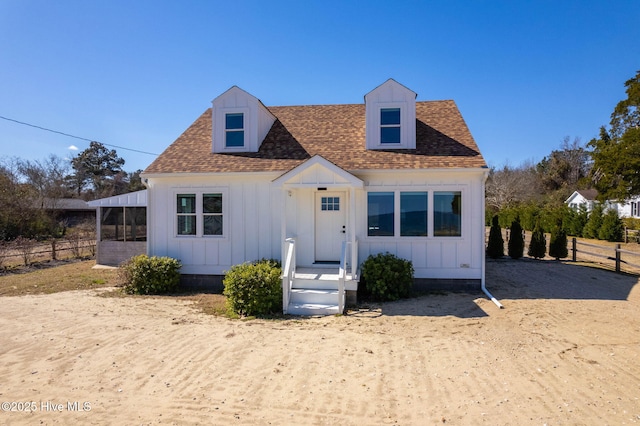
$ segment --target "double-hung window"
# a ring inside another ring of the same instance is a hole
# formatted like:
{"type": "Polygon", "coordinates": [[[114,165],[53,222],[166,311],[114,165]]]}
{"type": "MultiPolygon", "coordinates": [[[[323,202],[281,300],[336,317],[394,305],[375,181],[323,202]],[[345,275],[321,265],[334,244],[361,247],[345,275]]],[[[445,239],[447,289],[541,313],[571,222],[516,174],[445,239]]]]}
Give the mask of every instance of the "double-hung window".
{"type": "Polygon", "coordinates": [[[211,194],[203,194],[203,224],[204,226],[203,235],[223,235],[223,225],[222,202],[222,194],[216,193],[211,194]]]}
{"type": "Polygon", "coordinates": [[[224,236],[223,218],[224,214],[223,205],[223,193],[205,192],[207,193],[180,193],[176,195],[177,236],[224,236]]]}
{"type": "Polygon", "coordinates": [[[368,227],[367,236],[372,237],[442,237],[461,236],[462,219],[461,214],[461,191],[394,191],[376,192],[370,191],[367,195],[367,220],[368,227]]]}
{"type": "Polygon", "coordinates": [[[197,224],[196,207],[196,194],[177,194],[177,235],[196,235],[197,224]]]}
{"type": "Polygon", "coordinates": [[[225,116],[225,147],[244,147],[244,113],[226,113],[225,116]]]}
{"type": "Polygon", "coordinates": [[[382,108],[380,111],[380,144],[400,144],[401,140],[401,112],[400,108],[382,108]]]}

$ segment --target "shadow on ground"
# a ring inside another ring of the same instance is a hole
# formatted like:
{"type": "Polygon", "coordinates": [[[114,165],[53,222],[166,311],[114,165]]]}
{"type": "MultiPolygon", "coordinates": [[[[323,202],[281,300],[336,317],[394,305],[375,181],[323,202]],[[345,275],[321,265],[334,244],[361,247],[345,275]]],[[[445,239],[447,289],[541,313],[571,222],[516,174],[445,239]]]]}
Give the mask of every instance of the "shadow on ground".
{"type": "Polygon", "coordinates": [[[638,283],[639,277],[631,274],[619,273],[582,263],[577,263],[566,261],[519,259],[521,260],[502,259],[500,260],[487,260],[486,269],[486,285],[490,292],[498,299],[563,299],[586,300],[627,300],[632,289],[638,283]]]}

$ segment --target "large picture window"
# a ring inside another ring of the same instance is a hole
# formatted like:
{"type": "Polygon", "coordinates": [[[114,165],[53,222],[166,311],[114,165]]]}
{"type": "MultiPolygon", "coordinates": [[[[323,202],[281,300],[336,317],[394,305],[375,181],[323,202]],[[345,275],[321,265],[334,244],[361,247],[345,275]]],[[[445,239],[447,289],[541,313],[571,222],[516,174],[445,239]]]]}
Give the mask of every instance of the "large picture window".
{"type": "Polygon", "coordinates": [[[368,236],[394,236],[394,192],[368,192],[368,236]]]}
{"type": "Polygon", "coordinates": [[[456,191],[450,192],[434,192],[434,236],[461,236],[461,192],[456,191]]]}
{"type": "Polygon", "coordinates": [[[439,237],[461,237],[462,220],[461,207],[462,191],[396,191],[372,192],[367,193],[368,236],[373,237],[439,237]]]}
{"type": "Polygon", "coordinates": [[[428,192],[400,192],[400,236],[428,236],[427,226],[428,208],[428,192]]]}

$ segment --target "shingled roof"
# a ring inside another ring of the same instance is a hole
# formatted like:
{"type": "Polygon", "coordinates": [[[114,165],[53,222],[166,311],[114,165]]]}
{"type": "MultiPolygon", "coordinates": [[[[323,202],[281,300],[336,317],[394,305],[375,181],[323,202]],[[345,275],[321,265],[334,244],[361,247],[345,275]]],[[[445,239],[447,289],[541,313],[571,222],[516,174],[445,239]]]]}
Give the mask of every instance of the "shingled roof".
{"type": "Polygon", "coordinates": [[[288,171],[315,155],[319,155],[347,171],[382,169],[476,168],[487,166],[454,101],[453,100],[416,102],[416,150],[367,150],[365,146],[365,104],[355,104],[267,107],[277,119],[256,153],[212,153],[212,124],[211,109],[207,110],[145,170],[144,174],[288,171]]]}

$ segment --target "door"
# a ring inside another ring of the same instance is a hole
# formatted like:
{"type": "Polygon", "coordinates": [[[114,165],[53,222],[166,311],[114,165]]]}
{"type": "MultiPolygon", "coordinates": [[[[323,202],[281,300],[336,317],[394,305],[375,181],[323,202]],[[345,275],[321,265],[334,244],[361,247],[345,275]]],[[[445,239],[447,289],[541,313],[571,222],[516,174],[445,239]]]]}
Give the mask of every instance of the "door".
{"type": "Polygon", "coordinates": [[[340,257],[341,246],[346,237],[346,206],[344,193],[340,192],[330,192],[323,191],[316,193],[315,218],[315,258],[316,262],[338,262],[340,257]]]}

